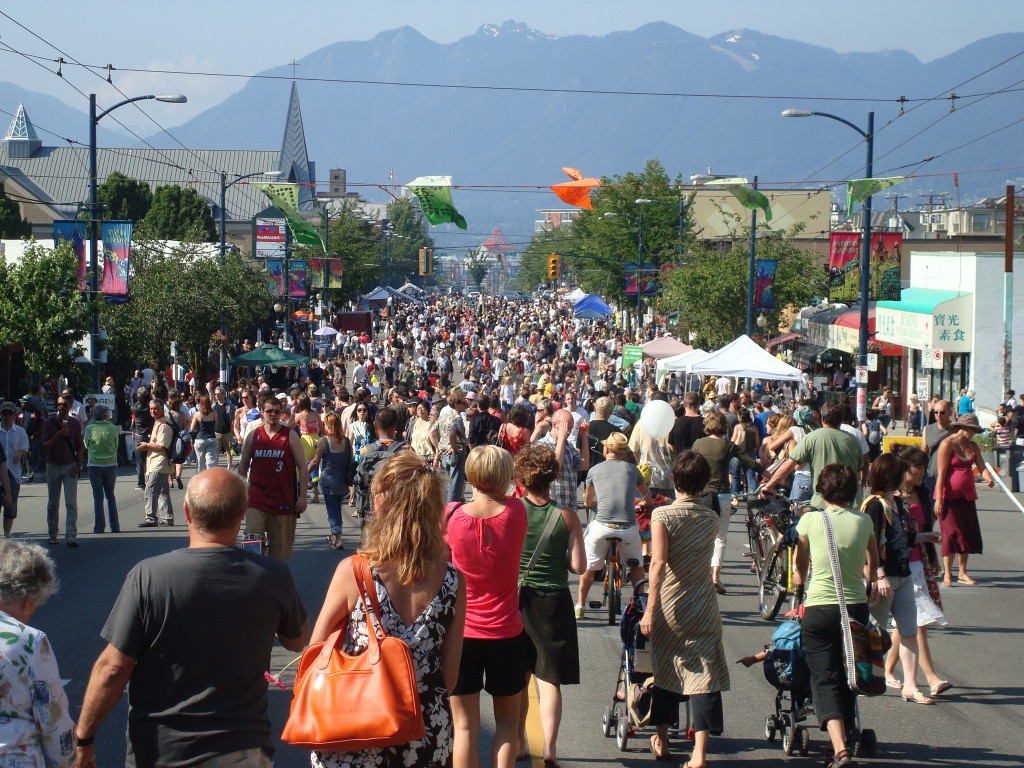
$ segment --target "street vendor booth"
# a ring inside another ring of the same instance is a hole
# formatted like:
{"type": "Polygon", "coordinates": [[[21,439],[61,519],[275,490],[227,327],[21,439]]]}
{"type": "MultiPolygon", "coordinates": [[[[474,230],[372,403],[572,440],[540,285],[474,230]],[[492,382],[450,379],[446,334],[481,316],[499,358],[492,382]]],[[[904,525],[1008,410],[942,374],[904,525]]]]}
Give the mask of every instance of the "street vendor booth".
{"type": "Polygon", "coordinates": [[[682,342],[670,336],[665,336],[649,341],[642,345],[644,356],[652,358],[656,360],[673,357],[694,351],[693,347],[682,342]]]}
{"type": "Polygon", "coordinates": [[[608,304],[595,294],[589,294],[576,302],[573,311],[574,318],[581,319],[588,319],[605,320],[613,313],[608,304]]]}
{"type": "Polygon", "coordinates": [[[741,378],[773,380],[802,381],[804,375],[801,371],[768,353],[746,335],[742,335],[735,340],[719,350],[710,354],[703,360],[690,366],[690,372],[694,374],[727,376],[741,378]]]}

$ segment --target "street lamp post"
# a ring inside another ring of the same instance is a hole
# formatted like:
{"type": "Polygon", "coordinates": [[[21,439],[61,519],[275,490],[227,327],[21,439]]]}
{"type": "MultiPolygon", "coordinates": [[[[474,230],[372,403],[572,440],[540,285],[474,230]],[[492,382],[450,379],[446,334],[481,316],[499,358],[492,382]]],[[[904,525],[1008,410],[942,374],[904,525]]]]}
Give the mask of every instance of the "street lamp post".
{"type": "MultiPolygon", "coordinates": [[[[186,103],[188,98],[180,94],[162,95],[146,95],[128,98],[97,114],[96,94],[89,94],[89,164],[90,256],[90,299],[95,302],[99,294],[98,271],[99,273],[97,218],[98,212],[97,149],[97,123],[106,115],[124,105],[145,100],[154,100],[171,103],[186,103]]],[[[101,382],[99,356],[97,348],[99,340],[99,307],[96,303],[93,312],[91,334],[91,364],[94,392],[99,393],[101,382]]]]}
{"type": "MultiPolygon", "coordinates": [[[[872,197],[869,193],[862,204],[863,232],[861,246],[860,324],[859,335],[858,366],[867,367],[869,326],[870,270],[870,255],[872,231],[872,197]]],[[[864,138],[866,145],[866,163],[865,178],[873,178],[874,111],[869,111],[866,131],[849,121],[837,115],[816,111],[789,109],[782,112],[782,117],[803,117],[820,116],[834,120],[850,127],[864,138]]],[[[866,418],[867,382],[858,376],[857,387],[857,418],[862,421],[866,418]]]]}
{"type": "MultiPolygon", "coordinates": [[[[221,170],[220,177],[220,210],[219,214],[220,226],[219,259],[222,269],[225,263],[226,253],[226,193],[228,188],[246,179],[258,176],[264,176],[272,178],[276,178],[284,175],[279,171],[258,171],[238,176],[229,182],[227,178],[227,172],[221,170]]],[[[221,347],[219,358],[219,379],[222,385],[227,385],[227,353],[225,348],[221,347]]],[[[225,336],[225,324],[222,320],[220,332],[225,336]]]]}

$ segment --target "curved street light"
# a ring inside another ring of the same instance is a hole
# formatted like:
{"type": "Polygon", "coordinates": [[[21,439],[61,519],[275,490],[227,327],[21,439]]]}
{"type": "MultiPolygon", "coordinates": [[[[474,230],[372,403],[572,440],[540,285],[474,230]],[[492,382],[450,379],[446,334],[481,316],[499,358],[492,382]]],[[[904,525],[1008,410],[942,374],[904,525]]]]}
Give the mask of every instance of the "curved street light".
{"type": "MultiPolygon", "coordinates": [[[[180,94],[154,95],[143,95],[125,99],[97,114],[96,94],[89,94],[89,187],[90,233],[90,299],[95,301],[99,293],[98,270],[98,240],[97,223],[98,201],[97,166],[97,123],[104,117],[113,111],[127,104],[147,100],[155,100],[168,103],[187,103],[187,97],[180,94]]],[[[94,392],[99,392],[101,382],[99,356],[97,349],[99,334],[99,307],[97,303],[93,311],[91,338],[91,363],[94,392]]]]}
{"type": "MultiPolygon", "coordinates": [[[[860,294],[861,305],[860,311],[858,365],[866,368],[868,353],[870,281],[870,253],[872,230],[872,197],[869,193],[862,203],[861,279],[860,294]]],[[[816,111],[793,109],[786,109],[781,113],[783,117],[805,117],[820,116],[839,122],[851,128],[864,138],[866,145],[866,157],[865,178],[873,178],[874,111],[868,112],[867,129],[863,129],[846,119],[834,114],[816,111]]],[[[866,418],[867,381],[858,376],[857,387],[857,418],[862,421],[866,418]]]]}

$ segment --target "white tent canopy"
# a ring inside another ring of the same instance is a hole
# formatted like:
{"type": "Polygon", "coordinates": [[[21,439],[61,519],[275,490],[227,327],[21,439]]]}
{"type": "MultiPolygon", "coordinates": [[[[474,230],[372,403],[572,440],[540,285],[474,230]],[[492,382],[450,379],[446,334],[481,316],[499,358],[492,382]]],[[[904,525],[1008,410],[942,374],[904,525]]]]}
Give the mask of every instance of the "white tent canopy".
{"type": "Polygon", "coordinates": [[[568,301],[574,304],[583,298],[588,295],[579,288],[577,288],[569,294],[564,298],[568,301]]]}
{"type": "Polygon", "coordinates": [[[669,373],[674,372],[678,373],[689,374],[692,365],[705,359],[709,356],[709,353],[700,349],[694,349],[688,352],[657,360],[656,365],[656,380],[660,386],[669,373]]]}
{"type": "Polygon", "coordinates": [[[800,370],[778,359],[766,351],[745,335],[742,335],[728,345],[708,355],[705,359],[690,366],[690,373],[705,375],[710,374],[735,377],[798,381],[802,380],[803,374],[800,370]]]}

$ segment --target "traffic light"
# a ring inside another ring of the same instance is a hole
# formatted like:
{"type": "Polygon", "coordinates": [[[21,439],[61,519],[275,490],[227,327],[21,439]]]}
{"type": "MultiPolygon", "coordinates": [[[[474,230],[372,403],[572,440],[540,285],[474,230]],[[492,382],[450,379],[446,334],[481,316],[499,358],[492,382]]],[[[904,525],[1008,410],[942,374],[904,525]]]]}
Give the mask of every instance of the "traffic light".
{"type": "Polygon", "coordinates": [[[555,280],[559,279],[560,273],[560,256],[555,254],[548,255],[548,279],[555,280]]]}
{"type": "Polygon", "coordinates": [[[418,276],[432,276],[433,272],[433,257],[432,248],[424,248],[419,248],[418,269],[418,276]]]}

